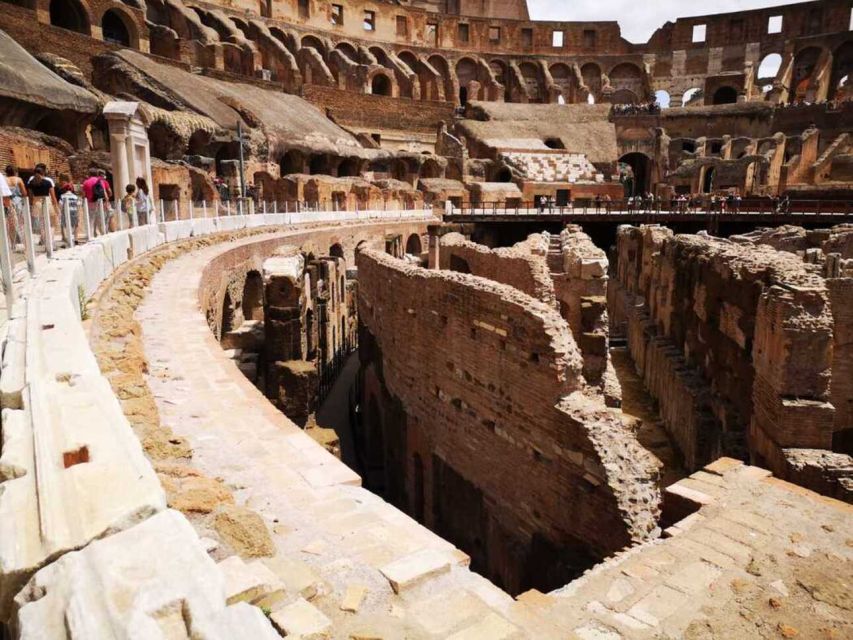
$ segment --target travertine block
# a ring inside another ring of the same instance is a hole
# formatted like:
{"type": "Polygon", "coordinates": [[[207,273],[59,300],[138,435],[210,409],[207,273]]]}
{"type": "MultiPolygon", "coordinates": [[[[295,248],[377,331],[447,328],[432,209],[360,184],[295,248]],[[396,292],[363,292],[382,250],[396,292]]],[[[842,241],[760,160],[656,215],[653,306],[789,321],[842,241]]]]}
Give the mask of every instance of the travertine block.
{"type": "Polygon", "coordinates": [[[445,553],[430,549],[426,549],[409,555],[389,563],[380,569],[381,573],[388,579],[393,589],[397,593],[422,581],[437,574],[449,571],[450,567],[450,560],[445,553]]]}
{"type": "Polygon", "coordinates": [[[306,640],[317,640],[328,638],[332,623],[322,612],[301,597],[293,603],[271,614],[270,618],[278,630],[288,637],[299,638],[306,640]]]}
{"type": "Polygon", "coordinates": [[[38,572],[15,599],[19,637],[53,640],[144,638],[223,640],[237,638],[273,640],[279,637],[258,608],[242,603],[226,607],[224,575],[206,554],[189,522],[178,512],[169,509],[128,530],[92,543],[83,550],[67,554],[38,572]]]}
{"type": "Polygon", "coordinates": [[[256,560],[250,563],[244,562],[240,556],[235,555],[227,558],[218,564],[225,578],[226,600],[229,605],[242,601],[253,603],[265,596],[278,592],[284,592],[284,586],[277,576],[261,562],[256,560]]]}

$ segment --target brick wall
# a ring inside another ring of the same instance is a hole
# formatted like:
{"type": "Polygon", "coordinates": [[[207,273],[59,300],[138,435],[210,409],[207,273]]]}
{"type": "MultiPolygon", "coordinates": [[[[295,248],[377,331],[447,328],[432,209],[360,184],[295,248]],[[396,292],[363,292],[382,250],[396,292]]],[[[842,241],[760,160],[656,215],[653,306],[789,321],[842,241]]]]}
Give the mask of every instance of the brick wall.
{"type": "Polygon", "coordinates": [[[552,307],[556,307],[553,282],[543,255],[534,255],[526,243],[521,243],[515,247],[491,249],[483,245],[468,241],[461,234],[453,233],[442,236],[439,257],[441,269],[465,272],[506,284],[539,300],[552,307]]]}
{"type": "Polygon", "coordinates": [[[350,92],[316,85],[304,85],[303,90],[303,97],[319,107],[327,109],[332,118],[339,124],[345,127],[382,130],[395,129],[409,131],[435,133],[440,122],[450,123],[453,118],[453,104],[440,102],[422,101],[350,92]]]}
{"type": "Polygon", "coordinates": [[[821,404],[826,398],[832,323],[828,313],[826,288],[815,267],[804,264],[799,257],[764,246],[746,246],[701,236],[672,236],[667,229],[622,227],[617,236],[617,278],[627,296],[629,346],[646,384],[659,403],[663,421],[685,456],[688,468],[693,468],[722,453],[739,456],[757,452],[755,439],[746,440],[751,423],[785,446],[826,446],[824,410],[816,404],[814,431],[788,428],[783,419],[797,420],[802,411],[788,400],[795,397],[821,404]]]}
{"type": "Polygon", "coordinates": [[[514,593],[534,585],[544,589],[559,586],[597,557],[610,553],[653,529],[658,504],[655,463],[604,404],[580,393],[582,360],[566,323],[553,308],[507,285],[465,274],[421,269],[372,250],[357,254],[359,281],[360,357],[363,379],[364,432],[356,438],[367,448],[366,461],[387,497],[471,555],[472,567],[514,593]]]}

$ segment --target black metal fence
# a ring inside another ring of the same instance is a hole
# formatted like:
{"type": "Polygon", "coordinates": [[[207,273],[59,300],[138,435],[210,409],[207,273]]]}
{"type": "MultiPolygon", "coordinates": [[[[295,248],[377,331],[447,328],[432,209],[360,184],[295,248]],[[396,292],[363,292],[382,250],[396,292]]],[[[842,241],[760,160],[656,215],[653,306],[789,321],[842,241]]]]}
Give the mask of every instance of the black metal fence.
{"type": "Polygon", "coordinates": [[[544,201],[511,203],[497,202],[472,204],[464,203],[460,206],[448,206],[446,216],[569,216],[573,215],[594,216],[615,216],[664,215],[668,218],[680,215],[783,216],[799,217],[814,216],[836,216],[842,221],[847,218],[853,218],[853,200],[751,198],[722,200],[706,198],[678,199],[641,198],[607,201],[588,198],[561,204],[555,204],[544,201]]]}

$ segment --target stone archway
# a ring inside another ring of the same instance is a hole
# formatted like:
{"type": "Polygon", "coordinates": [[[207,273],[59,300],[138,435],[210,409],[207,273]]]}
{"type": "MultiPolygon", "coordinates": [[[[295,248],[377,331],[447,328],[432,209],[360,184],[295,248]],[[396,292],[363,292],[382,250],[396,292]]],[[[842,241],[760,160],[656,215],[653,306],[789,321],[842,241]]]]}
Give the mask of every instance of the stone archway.
{"type": "Polygon", "coordinates": [[[85,6],[81,4],[78,0],[51,0],[49,6],[50,25],[81,33],[85,35],[91,35],[91,21],[85,6]]]}
{"type": "Polygon", "coordinates": [[[738,92],[735,88],[728,86],[724,86],[718,88],[713,95],[712,100],[712,105],[735,104],[738,98],[738,92]]]}
{"type": "Polygon", "coordinates": [[[626,177],[623,181],[626,197],[639,195],[650,191],[650,187],[653,161],[646,154],[638,152],[633,152],[624,155],[619,159],[619,163],[626,165],[630,168],[630,180],[626,177]]]}
{"type": "Polygon", "coordinates": [[[257,271],[249,271],[246,277],[243,291],[242,308],[244,320],[249,321],[263,321],[264,317],[264,285],[262,275],[257,271]]]}

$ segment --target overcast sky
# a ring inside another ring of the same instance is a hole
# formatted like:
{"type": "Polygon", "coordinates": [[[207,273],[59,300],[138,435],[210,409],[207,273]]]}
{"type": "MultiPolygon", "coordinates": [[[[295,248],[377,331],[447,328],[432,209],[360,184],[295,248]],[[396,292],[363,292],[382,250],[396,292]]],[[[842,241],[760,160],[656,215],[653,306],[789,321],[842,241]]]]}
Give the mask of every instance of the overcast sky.
{"type": "Polygon", "coordinates": [[[600,21],[619,20],[623,37],[634,43],[645,43],[656,28],[679,17],[686,17],[746,10],[794,3],[794,0],[532,0],[527,0],[532,19],[538,20],[585,21],[596,20],[600,21]]]}

